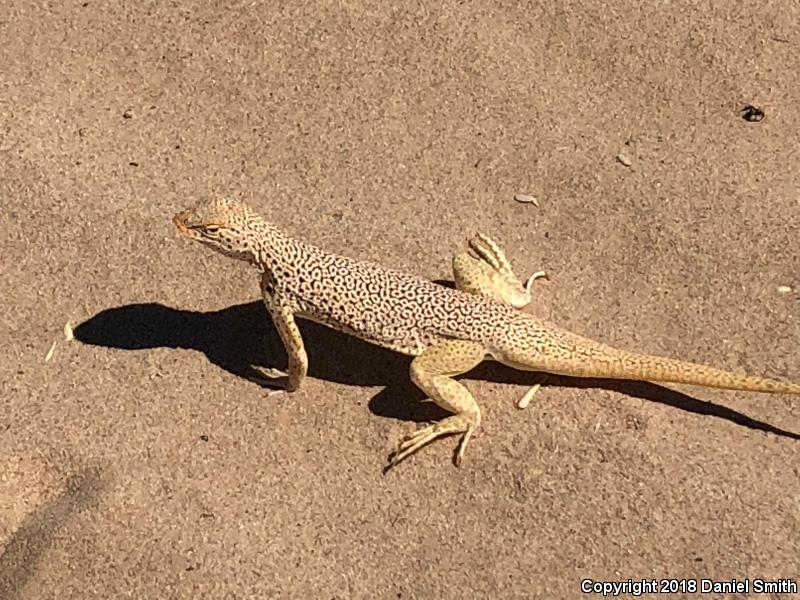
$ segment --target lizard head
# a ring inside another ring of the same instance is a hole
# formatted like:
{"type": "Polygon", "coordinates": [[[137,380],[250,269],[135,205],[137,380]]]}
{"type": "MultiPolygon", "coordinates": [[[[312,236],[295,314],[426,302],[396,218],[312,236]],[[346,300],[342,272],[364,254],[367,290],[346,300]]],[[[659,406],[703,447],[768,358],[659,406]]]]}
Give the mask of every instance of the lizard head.
{"type": "Polygon", "coordinates": [[[199,242],[225,255],[242,260],[250,261],[254,259],[255,250],[253,224],[258,218],[248,206],[236,200],[214,199],[199,204],[193,208],[176,214],[172,220],[181,235],[199,242]]]}

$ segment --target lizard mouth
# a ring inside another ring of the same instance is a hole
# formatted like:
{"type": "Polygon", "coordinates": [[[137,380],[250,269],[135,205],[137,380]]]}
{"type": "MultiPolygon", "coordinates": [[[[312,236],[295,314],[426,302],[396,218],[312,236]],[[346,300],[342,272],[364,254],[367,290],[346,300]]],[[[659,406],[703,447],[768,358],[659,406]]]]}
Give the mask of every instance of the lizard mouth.
{"type": "Polygon", "coordinates": [[[188,219],[190,215],[188,211],[184,211],[174,215],[172,221],[175,226],[180,234],[187,237],[193,237],[191,228],[187,224],[188,219]]]}

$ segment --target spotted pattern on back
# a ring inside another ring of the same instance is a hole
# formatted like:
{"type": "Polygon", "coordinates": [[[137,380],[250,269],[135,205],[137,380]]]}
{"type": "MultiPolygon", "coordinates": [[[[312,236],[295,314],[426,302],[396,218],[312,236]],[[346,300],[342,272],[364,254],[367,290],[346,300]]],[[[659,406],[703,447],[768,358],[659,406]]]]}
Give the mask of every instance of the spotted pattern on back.
{"type": "Polygon", "coordinates": [[[292,304],[298,315],[333,327],[379,345],[410,355],[419,355],[428,345],[444,339],[465,339],[487,342],[499,325],[517,317],[513,310],[492,299],[479,297],[436,284],[428,280],[368,262],[326,252],[318,248],[287,237],[278,240],[273,237],[274,246],[260,256],[258,262],[266,267],[262,282],[265,295],[272,295],[276,302],[292,304]]]}

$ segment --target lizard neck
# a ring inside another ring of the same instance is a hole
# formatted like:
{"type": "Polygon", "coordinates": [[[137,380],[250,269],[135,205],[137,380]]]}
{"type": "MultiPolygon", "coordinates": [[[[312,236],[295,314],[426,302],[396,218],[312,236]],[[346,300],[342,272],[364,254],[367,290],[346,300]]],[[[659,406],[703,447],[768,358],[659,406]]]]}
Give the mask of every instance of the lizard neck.
{"type": "Polygon", "coordinates": [[[273,224],[258,217],[258,221],[252,222],[253,240],[252,248],[253,252],[251,262],[260,272],[272,275],[291,271],[296,264],[302,253],[302,246],[301,242],[291,237],[273,224]]]}

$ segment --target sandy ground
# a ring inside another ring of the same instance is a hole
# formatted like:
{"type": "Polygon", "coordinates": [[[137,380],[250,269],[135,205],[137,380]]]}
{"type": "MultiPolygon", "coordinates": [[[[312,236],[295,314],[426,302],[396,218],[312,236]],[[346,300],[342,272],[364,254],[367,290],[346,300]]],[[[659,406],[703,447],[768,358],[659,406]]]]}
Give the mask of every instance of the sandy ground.
{"type": "Polygon", "coordinates": [[[581,580],[800,578],[800,399],[623,382],[550,379],[526,412],[513,406],[534,377],[486,366],[464,378],[481,403],[485,419],[459,470],[450,463],[454,440],[438,442],[384,477],[381,470],[389,450],[418,423],[440,416],[407,381],[408,360],[312,324],[302,326],[311,359],[310,377],[300,393],[273,397],[240,375],[247,364],[284,365],[284,353],[260,303],[255,272],[176,237],[169,217],[201,199],[223,194],[245,199],[286,230],[329,249],[448,281],[450,257],[474,231],[486,231],[503,244],[520,274],[545,268],[552,279],[537,284],[531,312],[610,344],[800,381],[800,29],[800,4],[789,0],[754,3],[570,3],[434,3],[389,9],[389,3],[89,2],[0,2],[0,247],[2,258],[0,313],[0,599],[171,598],[579,598],[581,580]],[[747,123],[738,112],[747,103],[764,108],[766,119],[747,123]],[[536,195],[541,207],[514,202],[516,192],[536,195]],[[75,327],[76,340],[65,340],[65,323],[75,327]]]}

